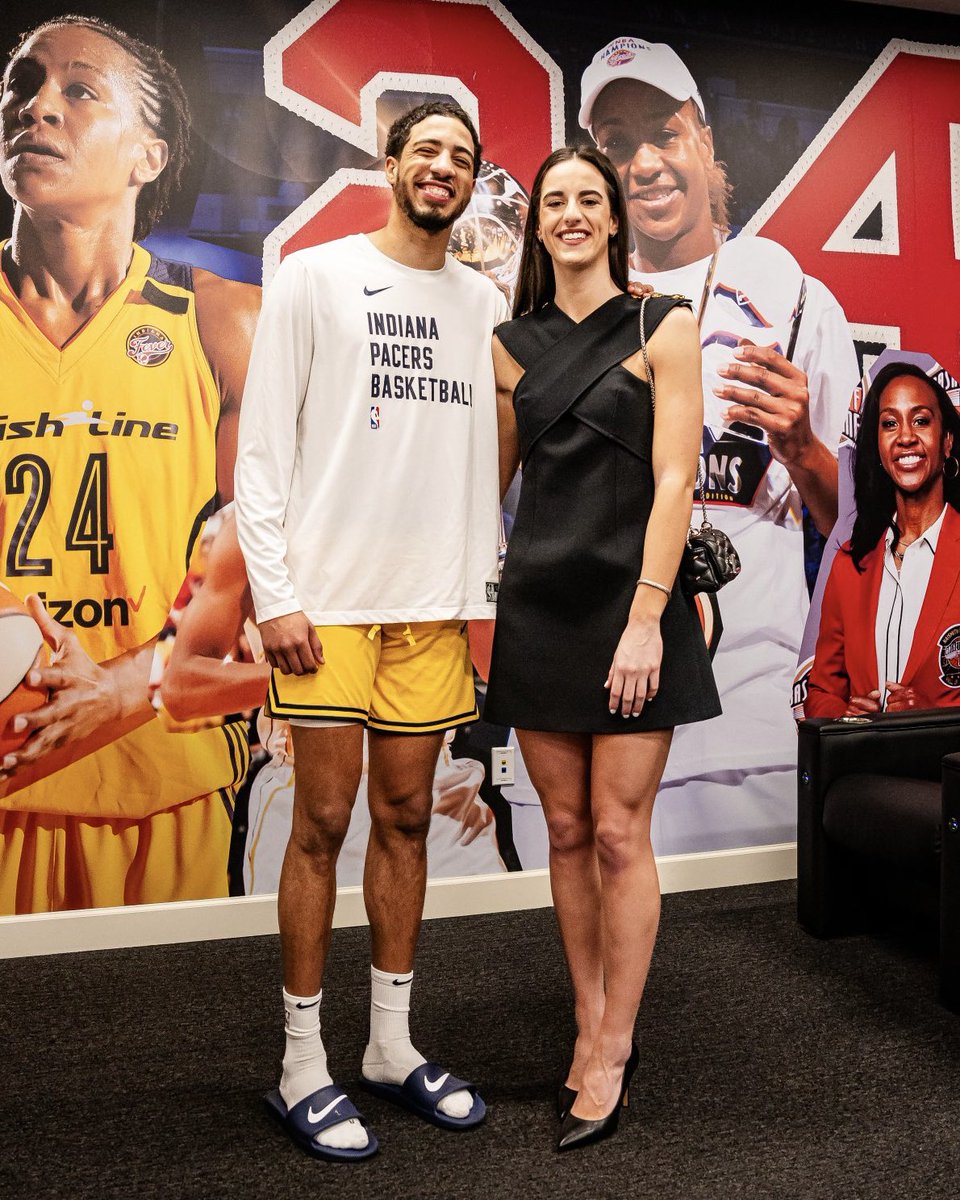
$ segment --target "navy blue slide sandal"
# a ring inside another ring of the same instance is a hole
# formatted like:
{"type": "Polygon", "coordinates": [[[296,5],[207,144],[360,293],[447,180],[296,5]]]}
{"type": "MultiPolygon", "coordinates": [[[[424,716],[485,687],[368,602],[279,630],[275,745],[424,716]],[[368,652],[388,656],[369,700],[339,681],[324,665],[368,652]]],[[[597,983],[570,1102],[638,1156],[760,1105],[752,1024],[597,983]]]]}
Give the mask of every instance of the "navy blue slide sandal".
{"type": "Polygon", "coordinates": [[[475,1128],[482,1123],[486,1115],[486,1105],[477,1093],[475,1086],[451,1075],[435,1063],[428,1062],[414,1069],[401,1085],[380,1083],[361,1076],[361,1086],[371,1093],[410,1111],[426,1121],[446,1130],[463,1130],[475,1128]],[[437,1104],[444,1097],[459,1090],[467,1090],[473,1095],[473,1105],[467,1116],[460,1118],[450,1117],[439,1110],[437,1104]]]}
{"type": "Polygon", "coordinates": [[[282,1126],[293,1142],[310,1155],[330,1161],[353,1161],[368,1158],[378,1151],[377,1138],[367,1128],[368,1144],[362,1148],[340,1148],[318,1144],[315,1140],[317,1133],[352,1118],[358,1119],[366,1130],[366,1121],[342,1091],[334,1083],[313,1093],[288,1109],[280,1094],[279,1089],[275,1089],[266,1095],[264,1100],[269,1112],[282,1126]]]}

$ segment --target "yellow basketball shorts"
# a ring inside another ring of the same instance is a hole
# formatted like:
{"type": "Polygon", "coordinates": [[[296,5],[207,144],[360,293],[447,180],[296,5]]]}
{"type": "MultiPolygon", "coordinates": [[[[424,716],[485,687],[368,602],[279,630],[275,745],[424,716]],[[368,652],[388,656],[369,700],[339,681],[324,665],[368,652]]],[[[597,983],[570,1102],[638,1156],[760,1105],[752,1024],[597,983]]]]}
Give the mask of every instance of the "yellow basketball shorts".
{"type": "Polygon", "coordinates": [[[407,624],[328,626],[317,626],[325,660],[316,673],[302,676],[286,675],[274,669],[270,683],[268,705],[272,716],[301,723],[338,721],[363,723],[374,731],[412,735],[442,731],[478,719],[466,621],[450,620],[407,624]]]}
{"type": "Polygon", "coordinates": [[[0,915],[225,897],[228,893],[227,863],[231,837],[234,792],[232,788],[196,798],[173,808],[134,820],[75,817],[44,813],[0,812],[0,915]]]}

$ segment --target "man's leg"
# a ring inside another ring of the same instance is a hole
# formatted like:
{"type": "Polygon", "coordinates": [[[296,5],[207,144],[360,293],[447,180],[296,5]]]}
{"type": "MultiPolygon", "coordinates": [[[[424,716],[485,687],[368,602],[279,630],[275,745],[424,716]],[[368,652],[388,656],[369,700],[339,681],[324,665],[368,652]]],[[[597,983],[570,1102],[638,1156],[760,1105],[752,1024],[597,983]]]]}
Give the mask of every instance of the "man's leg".
{"type": "MultiPolygon", "coordinates": [[[[400,1084],[427,1059],[414,1048],[409,1038],[408,1017],[415,951],[422,915],[427,872],[426,843],[432,804],[432,783],[444,734],[399,735],[369,732],[369,796],[371,827],[364,872],[364,899],[371,930],[372,958],[372,991],[370,1040],[363,1058],[363,1077],[380,1083],[400,1084]]],[[[469,1091],[457,1091],[443,1097],[437,1106],[446,1116],[457,1119],[467,1117],[474,1103],[469,1091]]]]}
{"type": "MultiPolygon", "coordinates": [[[[329,946],[336,892],[336,861],[348,824],[362,769],[362,725],[356,724],[327,728],[293,727],[295,790],[292,827],[280,877],[278,911],[283,966],[286,1042],[280,1093],[288,1109],[332,1082],[320,1033],[319,1010],[323,970],[329,946]]],[[[342,1148],[361,1148],[367,1144],[367,1133],[355,1119],[332,1126],[317,1137],[320,1144],[342,1148]]]]}
{"type": "Polygon", "coordinates": [[[372,962],[381,971],[400,974],[412,971],[423,906],[427,872],[426,843],[431,811],[433,779],[443,739],[443,732],[410,736],[369,731],[369,773],[368,794],[371,823],[364,873],[364,900],[371,928],[372,962]]]}
{"type": "Polygon", "coordinates": [[[347,829],[362,770],[362,725],[355,724],[326,728],[292,727],[295,767],[295,797],[291,832],[281,871],[278,906],[284,985],[289,991],[307,995],[319,990],[329,945],[336,894],[335,863],[347,829]]]}

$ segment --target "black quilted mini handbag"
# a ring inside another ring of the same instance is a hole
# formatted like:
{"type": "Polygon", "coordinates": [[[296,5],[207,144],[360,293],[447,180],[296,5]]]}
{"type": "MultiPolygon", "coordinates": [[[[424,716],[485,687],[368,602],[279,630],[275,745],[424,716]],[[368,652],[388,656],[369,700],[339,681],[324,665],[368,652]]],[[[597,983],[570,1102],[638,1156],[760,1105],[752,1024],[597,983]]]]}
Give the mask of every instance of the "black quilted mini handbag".
{"type": "MultiPolygon", "coordinates": [[[[741,568],[740,559],[728,535],[711,524],[708,519],[704,496],[705,484],[702,463],[698,455],[697,478],[702,517],[700,529],[689,528],[678,572],[678,579],[684,592],[690,595],[701,592],[716,592],[739,575],[741,568]]],[[[647,296],[641,300],[640,327],[641,346],[651,393],[651,406],[655,414],[655,391],[654,378],[647,352],[644,320],[647,296]]]]}

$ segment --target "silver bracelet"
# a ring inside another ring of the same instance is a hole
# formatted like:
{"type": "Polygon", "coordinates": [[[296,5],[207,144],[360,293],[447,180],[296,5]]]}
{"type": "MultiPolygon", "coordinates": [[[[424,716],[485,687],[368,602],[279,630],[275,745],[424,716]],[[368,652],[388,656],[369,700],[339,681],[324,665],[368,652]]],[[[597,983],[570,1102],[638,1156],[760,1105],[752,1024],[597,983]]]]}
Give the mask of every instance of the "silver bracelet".
{"type": "Polygon", "coordinates": [[[637,581],[637,586],[644,585],[660,591],[669,599],[671,595],[671,589],[659,582],[648,578],[640,577],[637,581]]]}

